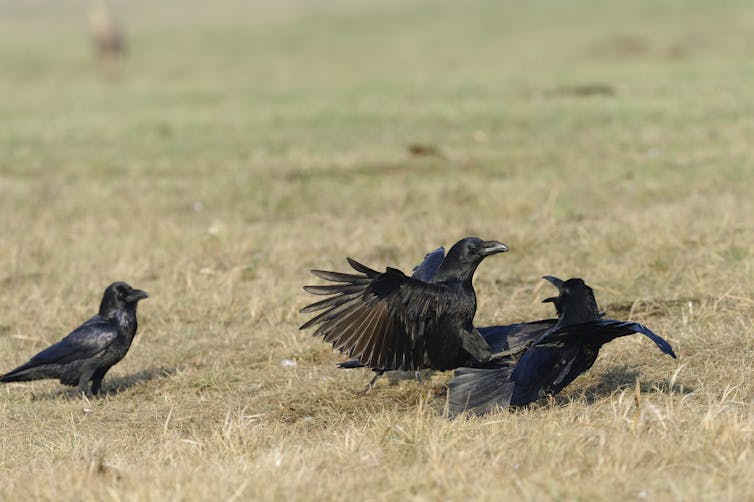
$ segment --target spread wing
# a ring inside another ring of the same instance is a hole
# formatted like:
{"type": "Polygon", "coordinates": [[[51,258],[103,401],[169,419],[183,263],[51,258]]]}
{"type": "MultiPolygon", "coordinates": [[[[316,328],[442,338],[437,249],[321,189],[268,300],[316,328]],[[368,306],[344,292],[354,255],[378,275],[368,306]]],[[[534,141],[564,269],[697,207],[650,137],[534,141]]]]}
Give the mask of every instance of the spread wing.
{"type": "Polygon", "coordinates": [[[557,324],[557,319],[548,319],[538,321],[523,323],[500,326],[492,326],[476,328],[490,346],[493,352],[510,351],[517,351],[520,349],[524,349],[541,337],[548,330],[557,324]]]}
{"type": "Polygon", "coordinates": [[[426,333],[435,327],[453,299],[444,286],[431,284],[408,277],[397,269],[389,268],[382,274],[349,258],[348,262],[359,274],[348,274],[317,270],[311,271],[315,276],[338,284],[321,286],[304,286],[306,292],[330,297],[304,307],[302,313],[323,311],[302,325],[300,329],[316,326],[315,336],[321,336],[335,348],[373,369],[415,371],[425,366],[426,333]]]}
{"type": "Polygon", "coordinates": [[[445,258],[445,252],[444,247],[440,247],[426,254],[424,259],[418,266],[413,269],[412,278],[425,282],[431,282],[434,276],[445,258]]]}
{"type": "Polygon", "coordinates": [[[606,319],[564,326],[563,326],[541,338],[536,342],[536,346],[557,346],[570,341],[578,341],[584,343],[604,344],[616,338],[637,333],[643,334],[652,340],[662,352],[676,358],[674,351],[668,342],[645,326],[638,323],[606,319]]]}

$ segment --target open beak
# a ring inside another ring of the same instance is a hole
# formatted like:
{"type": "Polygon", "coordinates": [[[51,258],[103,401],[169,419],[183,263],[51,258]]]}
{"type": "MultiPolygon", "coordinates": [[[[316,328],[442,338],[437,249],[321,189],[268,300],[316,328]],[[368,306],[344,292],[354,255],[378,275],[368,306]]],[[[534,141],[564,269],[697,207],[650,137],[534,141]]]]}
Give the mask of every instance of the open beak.
{"type": "Polygon", "coordinates": [[[128,295],[125,300],[128,302],[135,302],[149,297],[149,295],[144,291],[136,289],[133,289],[128,295]]]}
{"type": "Polygon", "coordinates": [[[556,277],[547,275],[542,277],[544,279],[551,283],[554,286],[560,290],[561,287],[564,281],[556,277]]]}
{"type": "Polygon", "coordinates": [[[483,241],[480,251],[483,256],[487,256],[495,254],[509,251],[509,247],[500,242],[496,241],[483,241]]]}

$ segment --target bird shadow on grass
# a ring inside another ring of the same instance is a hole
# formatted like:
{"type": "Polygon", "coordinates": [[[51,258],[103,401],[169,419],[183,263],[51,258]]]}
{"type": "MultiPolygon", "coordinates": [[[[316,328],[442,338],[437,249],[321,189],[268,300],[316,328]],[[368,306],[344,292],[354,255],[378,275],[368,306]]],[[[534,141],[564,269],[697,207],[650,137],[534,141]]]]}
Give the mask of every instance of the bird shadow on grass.
{"type": "Polygon", "coordinates": [[[103,390],[101,395],[106,396],[113,396],[125,391],[142,382],[169,377],[174,375],[178,372],[176,367],[158,367],[140,371],[133,374],[115,377],[107,380],[103,383],[103,390]]]}
{"type": "MultiPolygon", "coordinates": [[[[91,399],[102,398],[108,396],[115,396],[141,383],[157,379],[168,377],[177,374],[177,368],[173,367],[157,367],[144,370],[131,374],[109,378],[105,378],[100,394],[91,399]]],[[[51,392],[32,396],[32,400],[71,399],[79,398],[82,394],[75,388],[67,388],[65,389],[59,389],[51,392]]]]}
{"type": "MultiPolygon", "coordinates": [[[[613,394],[618,390],[635,387],[638,377],[640,389],[642,393],[654,393],[656,392],[668,394],[672,393],[687,394],[694,392],[694,389],[669,379],[653,380],[643,380],[640,378],[641,372],[624,365],[618,366],[610,366],[600,377],[600,381],[584,389],[582,393],[585,399],[588,404],[593,404],[598,401],[613,394]]],[[[569,401],[568,397],[562,397],[555,400],[565,402],[569,401]]]]}

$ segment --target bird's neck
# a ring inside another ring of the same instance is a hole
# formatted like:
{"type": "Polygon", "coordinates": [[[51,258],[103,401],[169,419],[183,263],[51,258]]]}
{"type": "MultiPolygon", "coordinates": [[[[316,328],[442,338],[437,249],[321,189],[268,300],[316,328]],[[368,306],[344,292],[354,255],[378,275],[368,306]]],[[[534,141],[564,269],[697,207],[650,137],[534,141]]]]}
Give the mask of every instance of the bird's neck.
{"type": "Polygon", "coordinates": [[[136,307],[134,305],[115,311],[111,317],[116,320],[122,331],[129,341],[129,343],[135,334],[137,327],[137,319],[135,313],[136,307]]]}
{"type": "Polygon", "coordinates": [[[136,309],[137,303],[127,304],[118,308],[101,308],[99,314],[102,317],[108,319],[115,318],[119,320],[127,318],[134,318],[136,314],[136,309]]]}
{"type": "Polygon", "coordinates": [[[591,305],[570,305],[566,304],[561,306],[558,324],[560,326],[584,323],[601,319],[600,313],[595,304],[593,309],[591,305]]]}
{"type": "Polygon", "coordinates": [[[461,265],[453,261],[445,260],[441,265],[434,277],[433,281],[437,283],[456,282],[456,281],[467,287],[471,288],[473,276],[479,264],[467,264],[461,265]]]}

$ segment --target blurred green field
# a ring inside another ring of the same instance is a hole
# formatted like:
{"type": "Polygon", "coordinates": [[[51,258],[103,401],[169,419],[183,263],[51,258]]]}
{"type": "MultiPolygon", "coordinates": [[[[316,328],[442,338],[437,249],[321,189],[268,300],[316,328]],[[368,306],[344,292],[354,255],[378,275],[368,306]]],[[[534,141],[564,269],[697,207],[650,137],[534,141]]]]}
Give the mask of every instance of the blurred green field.
{"type": "Polygon", "coordinates": [[[556,499],[743,500],[754,494],[753,332],[754,296],[754,5],[744,1],[472,1],[466,2],[318,0],[186,2],[114,1],[130,40],[127,58],[112,65],[97,64],[88,41],[86,2],[0,0],[0,359],[0,372],[11,369],[94,313],[105,285],[121,279],[152,294],[140,307],[140,331],[130,353],[105,379],[106,397],[88,402],[52,381],[0,386],[0,476],[3,499],[136,500],[365,499],[540,500],[556,499]],[[595,287],[598,302],[611,314],[645,323],[672,343],[680,359],[664,358],[646,338],[622,339],[605,348],[594,368],[557,398],[525,410],[449,422],[442,415],[445,374],[425,384],[382,382],[366,396],[367,372],[335,370],[342,357],[299,328],[309,268],[344,269],[346,255],[379,269],[387,264],[408,271],[428,250],[469,235],[504,241],[512,251],[484,262],[477,274],[478,326],[551,316],[541,275],[580,276],[595,287]],[[643,392],[638,407],[633,396],[636,378],[643,392]],[[281,367],[281,359],[294,359],[296,368],[281,367]]]}

